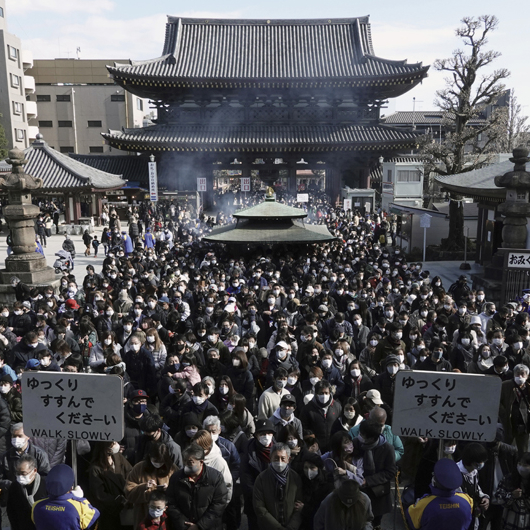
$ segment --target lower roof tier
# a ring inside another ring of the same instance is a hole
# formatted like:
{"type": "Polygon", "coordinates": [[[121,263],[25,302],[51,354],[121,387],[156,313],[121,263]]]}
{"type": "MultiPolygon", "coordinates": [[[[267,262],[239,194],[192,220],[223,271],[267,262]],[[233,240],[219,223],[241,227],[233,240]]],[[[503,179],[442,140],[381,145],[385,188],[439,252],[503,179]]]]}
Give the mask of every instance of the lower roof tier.
{"type": "Polygon", "coordinates": [[[140,151],[223,151],[245,152],[275,150],[310,151],[314,152],[378,150],[383,148],[402,149],[414,147],[417,143],[419,134],[379,125],[370,126],[350,125],[242,125],[230,126],[214,125],[160,125],[139,129],[127,129],[123,131],[111,131],[102,134],[110,145],[123,150],[140,151]]]}

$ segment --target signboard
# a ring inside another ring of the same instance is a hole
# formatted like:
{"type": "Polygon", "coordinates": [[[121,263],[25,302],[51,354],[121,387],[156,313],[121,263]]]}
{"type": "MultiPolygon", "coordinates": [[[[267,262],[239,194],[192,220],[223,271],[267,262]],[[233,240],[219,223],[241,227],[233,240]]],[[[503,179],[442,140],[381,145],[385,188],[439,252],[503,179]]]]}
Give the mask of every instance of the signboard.
{"type": "Polygon", "coordinates": [[[510,268],[526,269],[530,269],[530,253],[518,252],[509,252],[507,259],[507,267],[510,268]]]}
{"type": "Polygon", "coordinates": [[[366,213],[370,213],[371,211],[371,203],[369,202],[365,202],[365,211],[366,213]]]}
{"type": "Polygon", "coordinates": [[[385,182],[383,182],[382,185],[382,192],[385,193],[393,193],[394,191],[394,187],[393,183],[385,182]]]}
{"type": "Polygon", "coordinates": [[[501,386],[501,378],[470,374],[460,374],[451,372],[401,371],[396,375],[392,429],[397,436],[407,436],[474,441],[479,442],[486,442],[495,440],[501,386]]]}
{"type": "Polygon", "coordinates": [[[431,218],[433,217],[428,214],[424,214],[420,216],[420,227],[423,228],[430,228],[431,226],[431,218]]]}
{"type": "Polygon", "coordinates": [[[207,190],[206,178],[197,178],[197,191],[202,192],[206,192],[207,190]]]}
{"type": "Polygon", "coordinates": [[[124,435],[123,402],[123,381],[119,376],[60,372],[27,372],[22,374],[23,412],[25,433],[31,437],[46,437],[71,440],[114,441],[120,441],[124,435]]]}
{"type": "Polygon", "coordinates": [[[355,202],[354,205],[356,208],[360,207],[361,205],[361,203],[359,202],[355,202]]]}
{"type": "Polygon", "coordinates": [[[300,203],[309,202],[309,194],[305,193],[298,193],[297,196],[297,202],[300,203]]]}
{"type": "Polygon", "coordinates": [[[347,211],[352,209],[352,199],[344,199],[343,203],[343,207],[344,211],[347,211]]]}
{"type": "Polygon", "coordinates": [[[158,201],[158,190],[157,173],[156,162],[148,162],[149,182],[149,199],[154,202],[158,201]]]}
{"type": "Polygon", "coordinates": [[[250,192],[251,190],[251,185],[250,180],[252,180],[248,177],[245,177],[241,178],[241,191],[244,192],[250,192]]]}

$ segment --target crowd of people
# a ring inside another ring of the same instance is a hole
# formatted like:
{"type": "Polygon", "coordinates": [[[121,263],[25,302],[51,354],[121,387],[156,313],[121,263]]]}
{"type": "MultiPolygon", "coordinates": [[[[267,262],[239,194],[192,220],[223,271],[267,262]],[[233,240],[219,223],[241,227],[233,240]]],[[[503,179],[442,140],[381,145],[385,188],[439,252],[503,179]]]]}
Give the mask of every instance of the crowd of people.
{"type": "MultiPolygon", "coordinates": [[[[407,517],[410,528],[523,529],[530,523],[530,455],[528,449],[530,394],[529,317],[526,299],[497,308],[480,289],[474,290],[463,276],[449,286],[393,246],[392,224],[381,214],[363,215],[333,207],[321,193],[310,206],[314,222],[325,224],[336,239],[321,245],[238,248],[211,245],[202,240],[216,222],[208,217],[195,218],[178,205],[144,203],[129,212],[127,231],[111,208],[101,240],[105,255],[101,271],[89,264],[83,274],[76,269],[62,277],[59,293],[50,287],[31,289],[15,279],[16,304],[0,308],[0,501],[5,503],[12,530],[77,528],[60,522],[77,518],[81,528],[118,529],[202,530],[240,527],[244,512],[249,530],[321,530],[378,528],[393,505],[393,489],[398,481],[413,495],[407,517]],[[453,371],[499,377],[503,382],[496,441],[481,444],[444,440],[444,462],[438,462],[438,440],[414,437],[401,439],[392,432],[395,375],[402,370],[453,371]],[[119,375],[123,380],[125,436],[122,440],[78,443],[77,474],[80,487],[74,490],[68,441],[28,437],[21,408],[20,373],[33,370],[119,375]]],[[[83,238],[88,256],[93,239],[83,238]]]]}

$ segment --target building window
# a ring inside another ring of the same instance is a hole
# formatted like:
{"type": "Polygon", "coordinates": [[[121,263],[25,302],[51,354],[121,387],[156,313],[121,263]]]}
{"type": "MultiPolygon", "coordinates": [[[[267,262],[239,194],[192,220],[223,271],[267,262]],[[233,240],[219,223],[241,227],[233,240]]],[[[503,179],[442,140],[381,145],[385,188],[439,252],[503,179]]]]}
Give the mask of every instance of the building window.
{"type": "Polygon", "coordinates": [[[17,88],[20,87],[20,77],[14,74],[11,74],[11,82],[12,86],[17,88]]]}
{"type": "Polygon", "coordinates": [[[39,128],[49,128],[53,127],[53,122],[50,120],[46,120],[44,121],[39,121],[39,128]]]}
{"type": "Polygon", "coordinates": [[[421,172],[418,170],[398,170],[397,173],[398,178],[398,182],[420,182],[421,178],[421,172]]]}
{"type": "Polygon", "coordinates": [[[124,102],[125,100],[125,95],[123,94],[114,94],[112,95],[111,96],[111,102],[124,102]]]}
{"type": "Polygon", "coordinates": [[[74,153],[74,148],[71,146],[61,146],[60,148],[60,152],[63,153],[67,154],[68,153],[74,153]]]}
{"type": "Polygon", "coordinates": [[[90,146],[89,148],[89,152],[92,153],[103,153],[104,151],[104,150],[103,146],[90,146]]]}
{"type": "Polygon", "coordinates": [[[8,45],[8,48],[9,58],[13,60],[16,60],[18,56],[18,52],[16,48],[12,46],[8,45]]]}
{"type": "Polygon", "coordinates": [[[25,137],[25,131],[22,129],[15,129],[15,137],[17,141],[24,141],[25,137]]]}
{"type": "Polygon", "coordinates": [[[17,115],[21,115],[23,110],[22,104],[19,102],[14,101],[13,104],[13,113],[17,115]]]}
{"type": "Polygon", "coordinates": [[[36,97],[37,102],[51,102],[51,95],[47,95],[45,94],[39,95],[39,93],[36,97]]]}
{"type": "Polygon", "coordinates": [[[137,101],[137,110],[143,111],[143,102],[142,100],[138,98],[137,101]]]}
{"type": "Polygon", "coordinates": [[[0,17],[4,18],[4,10],[1,6],[0,9],[0,17]]]}
{"type": "Polygon", "coordinates": [[[102,126],[102,122],[97,120],[89,120],[88,123],[88,127],[92,127],[101,128],[102,126]]]}
{"type": "Polygon", "coordinates": [[[72,121],[58,121],[58,127],[67,128],[71,128],[72,126],[72,121]]]}
{"type": "Polygon", "coordinates": [[[392,182],[392,170],[390,169],[388,170],[387,171],[387,182],[392,182]]]}
{"type": "Polygon", "coordinates": [[[59,102],[70,102],[71,100],[71,95],[67,94],[63,94],[65,95],[57,95],[56,97],[56,101],[59,102]]]}

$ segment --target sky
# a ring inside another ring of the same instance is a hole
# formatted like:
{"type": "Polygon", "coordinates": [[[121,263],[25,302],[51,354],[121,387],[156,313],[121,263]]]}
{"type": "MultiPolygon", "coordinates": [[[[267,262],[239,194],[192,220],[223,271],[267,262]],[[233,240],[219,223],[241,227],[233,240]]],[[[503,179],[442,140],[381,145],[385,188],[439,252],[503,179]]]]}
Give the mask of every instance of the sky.
{"type": "MultiPolygon", "coordinates": [[[[493,68],[507,68],[512,74],[506,82],[506,88],[513,89],[525,115],[530,115],[530,69],[528,62],[530,39],[526,22],[530,16],[530,2],[526,0],[509,0],[505,3],[491,0],[446,0],[442,2],[410,0],[392,0],[366,1],[336,0],[330,3],[312,0],[249,0],[245,2],[238,0],[182,2],[163,0],[21,0],[6,0],[6,12],[9,31],[22,39],[24,49],[32,50],[34,59],[73,58],[80,47],[80,59],[121,59],[144,60],[161,56],[167,15],[191,17],[226,18],[304,19],[353,17],[370,15],[375,55],[392,60],[407,59],[409,63],[432,64],[435,59],[450,57],[454,50],[462,47],[461,41],[455,36],[455,30],[464,16],[495,15],[499,20],[499,28],[491,34],[487,47],[501,52],[502,56],[493,63],[493,68]]],[[[389,107],[381,112],[388,115],[396,110],[413,110],[414,100],[416,110],[434,110],[435,91],[444,87],[444,75],[431,68],[427,79],[419,86],[389,103],[389,107]]]]}

